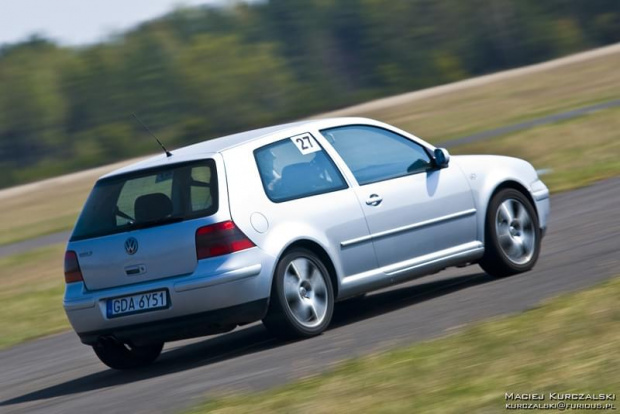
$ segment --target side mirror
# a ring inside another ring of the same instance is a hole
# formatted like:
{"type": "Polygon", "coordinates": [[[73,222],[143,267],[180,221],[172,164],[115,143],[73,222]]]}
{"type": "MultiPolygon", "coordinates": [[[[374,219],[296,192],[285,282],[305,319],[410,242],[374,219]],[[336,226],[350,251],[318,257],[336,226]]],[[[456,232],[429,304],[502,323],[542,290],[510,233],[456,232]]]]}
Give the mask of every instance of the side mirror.
{"type": "Polygon", "coordinates": [[[436,148],[434,151],[434,159],[435,163],[438,168],[444,168],[448,167],[450,159],[450,155],[448,151],[444,148],[436,148]]]}

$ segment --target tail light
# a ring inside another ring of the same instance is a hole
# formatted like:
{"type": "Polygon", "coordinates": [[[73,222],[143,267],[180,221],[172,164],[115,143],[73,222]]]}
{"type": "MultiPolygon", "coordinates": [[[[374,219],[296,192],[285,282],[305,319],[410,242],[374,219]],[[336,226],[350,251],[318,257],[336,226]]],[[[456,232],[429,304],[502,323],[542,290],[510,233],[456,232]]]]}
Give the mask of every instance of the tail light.
{"type": "Polygon", "coordinates": [[[226,221],[199,228],[196,232],[195,240],[196,242],[196,251],[198,260],[227,254],[251,248],[255,246],[253,242],[231,221],[226,221]]]}
{"type": "Polygon", "coordinates": [[[70,250],[65,252],[64,264],[65,282],[70,283],[83,281],[83,276],[79,264],[76,252],[70,250]]]}

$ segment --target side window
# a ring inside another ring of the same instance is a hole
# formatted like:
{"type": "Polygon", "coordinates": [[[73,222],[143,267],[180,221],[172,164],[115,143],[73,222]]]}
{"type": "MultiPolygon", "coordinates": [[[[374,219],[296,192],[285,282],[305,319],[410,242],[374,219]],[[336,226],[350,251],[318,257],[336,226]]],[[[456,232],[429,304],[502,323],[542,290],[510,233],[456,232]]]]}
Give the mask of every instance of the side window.
{"type": "Polygon", "coordinates": [[[431,167],[431,160],[426,150],[418,144],[398,134],[378,127],[358,125],[352,125],[322,130],[321,132],[340,155],[351,170],[359,184],[362,185],[425,171],[431,167]]]}
{"type": "Polygon", "coordinates": [[[303,134],[262,147],[254,151],[255,158],[261,179],[267,196],[274,202],[280,202],[348,188],[341,174],[332,161],[310,134],[303,134]]]}
{"type": "Polygon", "coordinates": [[[212,206],[213,202],[211,194],[211,167],[204,165],[201,165],[191,168],[190,194],[190,198],[191,212],[195,212],[208,209],[212,206]]]}

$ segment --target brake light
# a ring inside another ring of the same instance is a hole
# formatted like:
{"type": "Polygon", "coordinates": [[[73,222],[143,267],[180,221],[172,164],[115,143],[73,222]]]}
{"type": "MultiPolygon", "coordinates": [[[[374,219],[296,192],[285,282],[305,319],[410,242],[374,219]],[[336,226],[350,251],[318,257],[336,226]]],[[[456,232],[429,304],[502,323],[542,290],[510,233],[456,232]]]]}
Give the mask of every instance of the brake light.
{"type": "Polygon", "coordinates": [[[240,230],[236,226],[233,221],[226,221],[199,228],[196,232],[195,240],[196,244],[196,252],[198,260],[227,254],[251,248],[255,246],[253,242],[240,230]]]}
{"type": "Polygon", "coordinates": [[[83,276],[79,264],[76,252],[70,250],[65,252],[64,264],[65,282],[70,283],[83,281],[83,276]]]}

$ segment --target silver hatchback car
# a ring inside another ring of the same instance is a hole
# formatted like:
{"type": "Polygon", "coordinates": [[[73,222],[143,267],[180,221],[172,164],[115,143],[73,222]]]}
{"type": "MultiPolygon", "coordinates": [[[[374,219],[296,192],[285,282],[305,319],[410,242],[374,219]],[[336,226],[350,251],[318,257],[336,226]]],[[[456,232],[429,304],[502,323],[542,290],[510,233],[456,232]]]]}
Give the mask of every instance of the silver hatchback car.
{"type": "Polygon", "coordinates": [[[490,275],[501,277],[531,270],[537,259],[549,212],[549,192],[529,163],[513,158],[494,156],[453,156],[396,127],[365,118],[342,118],[299,122],[246,132],[193,145],[117,170],[98,180],[74,228],[65,257],[66,291],[63,304],[71,324],[84,344],[91,345],[102,362],[115,369],[135,368],[155,361],[167,341],[230,331],[240,325],[260,320],[277,337],[307,337],[321,333],[330,324],[335,302],[450,267],[477,263],[490,275]]]}

